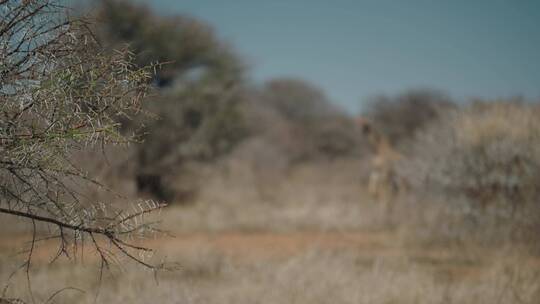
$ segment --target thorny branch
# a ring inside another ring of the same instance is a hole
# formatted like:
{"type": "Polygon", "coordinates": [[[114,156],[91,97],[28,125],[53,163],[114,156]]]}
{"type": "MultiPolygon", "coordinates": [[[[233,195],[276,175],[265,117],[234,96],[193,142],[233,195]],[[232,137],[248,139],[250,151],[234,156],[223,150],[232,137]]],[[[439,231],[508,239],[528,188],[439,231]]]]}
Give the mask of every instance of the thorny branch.
{"type": "Polygon", "coordinates": [[[141,103],[148,92],[153,66],[140,68],[133,64],[133,54],[126,48],[112,52],[104,50],[89,29],[89,23],[83,18],[72,18],[60,0],[0,0],[0,213],[30,220],[34,233],[25,267],[28,275],[35,243],[37,242],[35,225],[39,223],[53,227],[46,239],[59,239],[60,245],[54,260],[63,255],[69,258],[71,251],[84,244],[85,236],[106,268],[117,259],[116,255],[123,256],[143,266],[156,270],[165,266],[149,264],[143,256],[152,250],[132,243],[133,238],[157,231],[145,218],[146,214],[161,210],[165,206],[152,201],[143,201],[133,212],[115,211],[108,205],[88,201],[80,189],[82,184],[102,188],[104,187],[81,169],[73,158],[73,152],[107,144],[126,144],[134,140],[135,136],[123,134],[120,129],[122,120],[128,119],[141,111],[141,103]]]}

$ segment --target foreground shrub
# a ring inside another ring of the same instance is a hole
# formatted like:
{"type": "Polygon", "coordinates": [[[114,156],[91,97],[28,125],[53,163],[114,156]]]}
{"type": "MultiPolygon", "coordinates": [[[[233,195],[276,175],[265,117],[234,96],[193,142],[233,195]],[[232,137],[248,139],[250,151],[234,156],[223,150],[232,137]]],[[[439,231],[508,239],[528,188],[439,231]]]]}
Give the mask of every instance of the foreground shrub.
{"type": "MultiPolygon", "coordinates": [[[[133,208],[123,210],[113,205],[113,201],[93,201],[81,192],[81,188],[88,187],[100,192],[108,188],[85,171],[81,163],[73,160],[75,153],[109,145],[122,145],[131,142],[134,138],[122,134],[117,120],[137,114],[149,89],[147,84],[151,76],[150,67],[138,68],[133,62],[131,53],[126,48],[113,51],[103,49],[88,29],[89,20],[82,18],[72,18],[63,0],[28,1],[16,0],[0,0],[0,213],[3,222],[10,217],[24,220],[23,224],[30,228],[31,235],[25,234],[30,241],[22,248],[24,263],[11,274],[21,271],[26,273],[28,291],[33,303],[39,302],[33,298],[30,275],[34,249],[45,240],[49,240],[60,249],[51,259],[51,263],[62,257],[78,262],[87,247],[100,262],[101,271],[117,264],[123,258],[153,270],[163,269],[163,263],[153,265],[146,257],[150,249],[132,243],[136,239],[155,232],[151,223],[147,222],[148,214],[164,207],[152,201],[130,202],[133,208]]],[[[7,303],[3,298],[7,287],[0,297],[0,303],[7,303]]],[[[10,286],[11,275],[4,284],[10,286]]]]}

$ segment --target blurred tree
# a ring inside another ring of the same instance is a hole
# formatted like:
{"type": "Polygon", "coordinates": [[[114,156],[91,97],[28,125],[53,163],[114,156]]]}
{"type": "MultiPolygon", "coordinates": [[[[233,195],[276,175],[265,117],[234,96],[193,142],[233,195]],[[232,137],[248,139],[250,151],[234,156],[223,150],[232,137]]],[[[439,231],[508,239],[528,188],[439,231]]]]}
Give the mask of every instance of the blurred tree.
{"type": "MultiPolygon", "coordinates": [[[[140,191],[164,201],[181,201],[191,198],[200,186],[196,181],[197,170],[191,170],[194,163],[201,164],[213,162],[232,151],[248,136],[260,136],[280,149],[289,161],[303,161],[321,158],[332,158],[351,154],[355,152],[359,138],[350,119],[329,101],[322,90],[300,80],[290,79],[279,79],[268,82],[261,88],[254,88],[244,79],[244,65],[229,47],[215,37],[210,27],[200,21],[186,15],[169,17],[155,15],[145,7],[118,0],[104,0],[97,16],[105,25],[98,30],[107,46],[128,43],[134,47],[136,60],[141,66],[157,61],[166,63],[157,72],[155,83],[159,88],[144,109],[156,115],[156,120],[146,123],[143,129],[143,144],[137,146],[136,160],[137,166],[133,176],[140,191]]],[[[136,119],[126,131],[137,129],[140,124],[136,119]]]]}
{"type": "Polygon", "coordinates": [[[383,134],[388,137],[390,143],[397,145],[413,137],[417,131],[438,118],[444,112],[456,107],[453,101],[443,94],[439,92],[430,90],[414,90],[395,97],[379,96],[369,100],[363,114],[364,116],[368,117],[375,127],[383,134]]]}
{"type": "Polygon", "coordinates": [[[189,200],[196,192],[199,186],[195,181],[196,173],[186,167],[197,163],[206,163],[211,162],[228,153],[242,140],[250,133],[245,124],[242,112],[242,105],[244,98],[242,89],[235,87],[229,88],[209,87],[205,84],[196,84],[183,89],[173,94],[163,94],[154,98],[148,109],[159,117],[147,124],[144,129],[146,134],[144,143],[138,146],[137,160],[138,166],[136,179],[140,191],[148,193],[161,200],[170,201],[182,201],[189,200]]]}
{"type": "MultiPolygon", "coordinates": [[[[136,61],[140,67],[157,61],[164,63],[156,72],[155,83],[159,89],[150,99],[145,110],[156,115],[156,119],[145,124],[142,131],[144,142],[137,146],[137,166],[134,177],[139,191],[165,201],[182,201],[192,196],[198,186],[192,172],[185,167],[192,162],[211,162],[229,151],[247,135],[243,118],[242,107],[244,96],[243,64],[227,45],[218,40],[209,26],[189,16],[164,17],[155,15],[143,6],[134,5],[126,1],[104,0],[97,15],[103,26],[98,31],[107,45],[112,46],[127,43],[134,48],[136,61]]],[[[131,131],[140,128],[141,122],[136,119],[127,129],[131,131]]]]}
{"type": "Polygon", "coordinates": [[[225,82],[236,82],[242,77],[243,65],[229,47],[216,38],[211,27],[195,18],[185,15],[170,17],[156,16],[144,6],[137,6],[127,1],[115,0],[102,0],[102,5],[97,16],[103,26],[100,28],[101,36],[106,42],[114,47],[119,44],[129,43],[135,54],[135,62],[140,66],[146,66],[155,62],[165,63],[155,74],[157,86],[171,86],[176,78],[191,79],[189,78],[218,80],[225,82]]]}
{"type": "MultiPolygon", "coordinates": [[[[308,160],[322,157],[331,158],[353,154],[358,144],[354,123],[329,100],[322,90],[301,80],[284,78],[270,81],[263,87],[260,95],[259,106],[276,113],[287,126],[289,141],[281,143],[287,145],[291,160],[308,160]]],[[[271,132],[275,127],[270,125],[274,122],[270,121],[267,128],[271,132]]],[[[266,116],[271,119],[271,114],[266,116]]]]}
{"type": "Polygon", "coordinates": [[[338,108],[332,104],[322,90],[302,80],[283,78],[272,80],[265,84],[263,91],[265,102],[274,108],[289,120],[307,124],[336,115],[340,114],[338,108]]]}

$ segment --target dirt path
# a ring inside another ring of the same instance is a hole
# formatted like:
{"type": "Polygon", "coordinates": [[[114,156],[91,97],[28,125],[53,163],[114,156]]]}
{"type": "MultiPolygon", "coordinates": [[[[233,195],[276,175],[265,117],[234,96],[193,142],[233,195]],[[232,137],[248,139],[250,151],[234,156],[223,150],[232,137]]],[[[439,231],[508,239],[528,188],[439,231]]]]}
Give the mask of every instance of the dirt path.
{"type": "Polygon", "coordinates": [[[391,234],[385,233],[361,232],[326,232],[307,231],[303,232],[282,233],[262,232],[251,233],[239,232],[201,233],[178,234],[173,238],[163,238],[149,241],[148,244],[171,253],[184,251],[194,246],[199,246],[211,248],[233,258],[251,258],[255,259],[262,258],[284,257],[296,255],[313,249],[326,250],[361,250],[368,254],[390,254],[394,246],[391,234]]]}
{"type": "MultiPolygon", "coordinates": [[[[287,233],[261,232],[198,232],[178,233],[171,237],[161,237],[147,240],[142,243],[146,246],[173,255],[199,248],[207,248],[233,258],[249,258],[258,259],[293,256],[313,249],[326,250],[361,250],[369,254],[381,254],[390,253],[395,245],[392,234],[385,233],[363,232],[328,232],[306,231],[287,233]]],[[[19,235],[15,236],[4,236],[0,245],[0,252],[10,251],[15,252],[24,247],[31,239],[31,235],[19,235]]],[[[40,243],[36,255],[46,255],[55,249],[58,243],[54,240],[40,243]]]]}
{"type": "Polygon", "coordinates": [[[392,259],[402,261],[439,273],[449,274],[460,276],[476,277],[487,264],[492,257],[487,251],[470,251],[466,252],[434,247],[428,248],[421,246],[404,246],[397,234],[389,232],[371,232],[367,231],[341,232],[328,232],[305,231],[290,233],[281,233],[259,232],[255,233],[235,232],[224,232],[211,234],[199,233],[180,234],[171,239],[157,239],[146,243],[169,256],[181,255],[192,250],[204,249],[219,253],[238,261],[263,262],[270,259],[284,259],[308,253],[312,251],[323,252],[348,252],[353,254],[363,263],[373,263],[380,259],[392,259]]]}
{"type": "MultiPolygon", "coordinates": [[[[217,232],[213,233],[203,232],[180,233],[172,237],[164,237],[147,240],[143,243],[172,259],[186,255],[196,255],[203,252],[221,255],[236,261],[245,262],[261,262],[272,259],[284,259],[307,253],[311,251],[326,252],[349,252],[355,255],[364,263],[372,263],[379,259],[394,259],[407,262],[426,269],[441,273],[472,277],[478,275],[488,264],[493,255],[487,251],[475,251],[468,248],[466,252],[434,247],[430,248],[419,246],[404,246],[400,240],[397,234],[389,232],[356,231],[352,232],[328,232],[305,231],[285,233],[265,232],[217,232]]],[[[58,243],[48,242],[40,245],[33,255],[33,262],[49,262],[58,249],[58,243]]],[[[19,236],[2,241],[0,245],[0,252],[10,251],[13,253],[27,241],[29,237],[19,236]]],[[[531,257],[531,264],[540,267],[540,260],[531,257]]],[[[92,254],[85,254],[85,260],[91,259],[92,254]]]]}

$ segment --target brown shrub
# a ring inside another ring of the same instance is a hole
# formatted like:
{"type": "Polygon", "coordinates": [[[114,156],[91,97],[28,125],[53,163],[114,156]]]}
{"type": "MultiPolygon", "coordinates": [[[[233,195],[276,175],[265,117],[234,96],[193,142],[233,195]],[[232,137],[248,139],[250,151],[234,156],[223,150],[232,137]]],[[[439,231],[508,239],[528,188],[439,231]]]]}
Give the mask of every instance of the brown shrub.
{"type": "Polygon", "coordinates": [[[441,122],[432,125],[418,136],[411,151],[412,159],[401,168],[403,172],[420,193],[428,193],[447,204],[444,209],[457,220],[452,227],[447,227],[450,234],[465,236],[476,234],[485,240],[499,240],[504,239],[534,244],[539,242],[536,232],[540,226],[540,129],[539,112],[529,105],[514,103],[497,102],[495,103],[478,103],[448,114],[441,122]]]}

